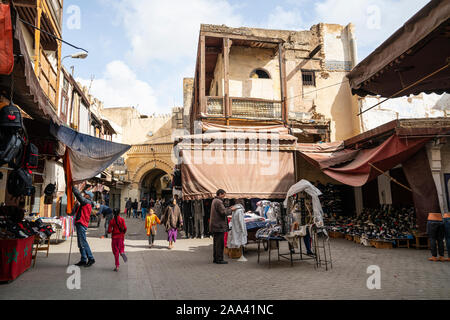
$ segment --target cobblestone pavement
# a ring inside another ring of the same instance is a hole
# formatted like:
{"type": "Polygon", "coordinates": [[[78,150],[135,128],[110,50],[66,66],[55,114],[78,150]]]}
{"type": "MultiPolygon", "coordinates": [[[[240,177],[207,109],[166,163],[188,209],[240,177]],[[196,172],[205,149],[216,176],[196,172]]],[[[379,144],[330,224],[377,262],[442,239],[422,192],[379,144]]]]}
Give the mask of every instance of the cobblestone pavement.
{"type": "MultiPolygon", "coordinates": [[[[205,300],[238,299],[272,300],[329,299],[450,299],[450,262],[428,262],[429,251],[409,249],[380,250],[361,246],[343,239],[331,239],[333,270],[315,269],[311,261],[296,262],[292,268],[287,260],[278,262],[275,251],[272,257],[272,268],[268,267],[268,252],[263,252],[260,265],[257,261],[257,245],[250,244],[245,255],[247,263],[228,259],[229,265],[217,265],[212,263],[212,238],[198,239],[179,239],[173,250],[167,250],[166,232],[160,227],[154,249],[149,249],[142,220],[126,219],[129,230],[125,244],[129,260],[127,264],[122,264],[119,273],[113,272],[114,260],[111,250],[110,239],[99,239],[105,229],[89,229],[88,239],[97,262],[92,268],[81,269],[81,290],[68,290],[66,283],[71,274],[66,273],[70,241],[52,245],[48,259],[41,251],[35,268],[29,270],[12,283],[0,285],[0,299],[115,299],[119,300],[136,299],[162,300],[169,299],[205,300]],[[381,290],[369,290],[366,285],[368,277],[367,267],[375,264],[381,268],[381,290]]],[[[78,262],[79,252],[74,237],[71,264],[78,262]]],[[[281,251],[287,252],[287,243],[281,243],[281,251]]]]}

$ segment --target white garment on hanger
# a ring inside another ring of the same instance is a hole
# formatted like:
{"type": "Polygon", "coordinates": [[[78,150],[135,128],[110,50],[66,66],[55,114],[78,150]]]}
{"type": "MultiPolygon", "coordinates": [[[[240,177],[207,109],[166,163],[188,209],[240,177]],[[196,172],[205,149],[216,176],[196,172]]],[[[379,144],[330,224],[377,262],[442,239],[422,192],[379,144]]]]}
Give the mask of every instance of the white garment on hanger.
{"type": "Polygon", "coordinates": [[[245,221],[244,219],[245,211],[244,207],[239,204],[235,206],[239,208],[233,212],[232,217],[232,228],[229,233],[228,242],[229,243],[228,248],[239,248],[247,244],[247,231],[245,221]]]}

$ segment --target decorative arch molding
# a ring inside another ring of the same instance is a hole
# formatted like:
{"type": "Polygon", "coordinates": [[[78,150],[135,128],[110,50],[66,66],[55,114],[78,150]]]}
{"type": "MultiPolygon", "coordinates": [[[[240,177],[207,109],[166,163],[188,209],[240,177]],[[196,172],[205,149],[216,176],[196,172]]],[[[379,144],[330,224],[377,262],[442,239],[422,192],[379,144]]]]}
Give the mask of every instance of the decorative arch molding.
{"type": "Polygon", "coordinates": [[[142,179],[146,176],[148,172],[154,169],[159,169],[165,172],[170,175],[171,175],[174,169],[174,165],[171,164],[165,161],[158,159],[154,160],[151,160],[144,163],[139,166],[136,171],[134,175],[133,174],[132,183],[135,184],[140,185],[142,179]],[[155,168],[155,164],[156,162],[156,166],[155,168]]]}

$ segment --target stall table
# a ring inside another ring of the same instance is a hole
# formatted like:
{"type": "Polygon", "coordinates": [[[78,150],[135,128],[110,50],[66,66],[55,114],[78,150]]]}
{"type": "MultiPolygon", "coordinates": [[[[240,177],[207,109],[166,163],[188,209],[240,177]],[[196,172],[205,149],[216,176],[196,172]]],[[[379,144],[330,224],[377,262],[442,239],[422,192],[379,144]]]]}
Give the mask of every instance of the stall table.
{"type": "Polygon", "coordinates": [[[32,260],[32,251],[35,235],[25,239],[0,240],[0,281],[5,282],[13,281],[27,270],[30,268],[32,260]]]}

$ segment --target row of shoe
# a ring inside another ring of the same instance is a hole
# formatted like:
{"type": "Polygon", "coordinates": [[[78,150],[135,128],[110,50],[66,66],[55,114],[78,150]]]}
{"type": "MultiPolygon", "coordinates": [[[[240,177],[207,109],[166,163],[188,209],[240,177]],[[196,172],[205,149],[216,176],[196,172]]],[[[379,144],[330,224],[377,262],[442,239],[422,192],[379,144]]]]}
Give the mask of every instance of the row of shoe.
{"type": "Polygon", "coordinates": [[[383,206],[378,209],[364,209],[360,216],[352,217],[334,216],[325,219],[326,230],[340,232],[348,235],[364,237],[368,239],[389,241],[397,239],[412,239],[414,231],[417,230],[415,208],[395,208],[391,206],[383,206]]]}
{"type": "Polygon", "coordinates": [[[0,238],[5,239],[24,239],[34,235],[38,235],[40,239],[46,239],[55,233],[51,226],[44,225],[41,219],[39,219],[33,222],[31,221],[24,220],[21,222],[15,222],[8,219],[4,219],[0,221],[0,238]]]}

